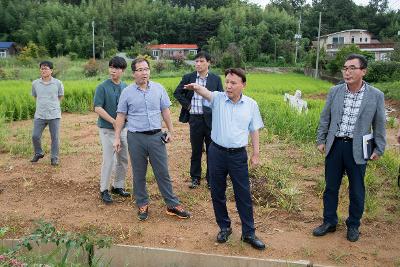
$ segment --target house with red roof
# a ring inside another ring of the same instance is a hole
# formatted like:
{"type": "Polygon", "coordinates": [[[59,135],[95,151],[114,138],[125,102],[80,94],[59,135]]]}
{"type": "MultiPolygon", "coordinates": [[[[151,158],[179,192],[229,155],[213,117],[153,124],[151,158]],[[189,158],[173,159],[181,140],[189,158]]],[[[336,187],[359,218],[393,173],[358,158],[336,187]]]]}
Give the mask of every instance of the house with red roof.
{"type": "Polygon", "coordinates": [[[152,52],[152,56],[157,60],[162,58],[166,59],[170,59],[178,56],[182,56],[186,58],[189,55],[195,55],[197,54],[198,46],[195,44],[158,44],[156,45],[149,45],[148,47],[152,52]]]}

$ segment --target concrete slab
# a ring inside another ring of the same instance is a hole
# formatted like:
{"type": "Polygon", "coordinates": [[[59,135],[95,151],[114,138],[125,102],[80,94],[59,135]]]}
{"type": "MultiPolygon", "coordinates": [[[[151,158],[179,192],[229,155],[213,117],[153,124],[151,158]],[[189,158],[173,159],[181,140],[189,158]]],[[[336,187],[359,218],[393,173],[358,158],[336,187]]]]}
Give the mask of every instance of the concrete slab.
{"type": "Polygon", "coordinates": [[[151,248],[137,246],[119,245],[114,245],[109,249],[101,249],[95,251],[95,259],[99,260],[98,262],[99,266],[135,266],[158,267],[289,267],[312,266],[312,263],[308,261],[291,261],[268,259],[241,257],[187,252],[169,249],[151,248]]]}

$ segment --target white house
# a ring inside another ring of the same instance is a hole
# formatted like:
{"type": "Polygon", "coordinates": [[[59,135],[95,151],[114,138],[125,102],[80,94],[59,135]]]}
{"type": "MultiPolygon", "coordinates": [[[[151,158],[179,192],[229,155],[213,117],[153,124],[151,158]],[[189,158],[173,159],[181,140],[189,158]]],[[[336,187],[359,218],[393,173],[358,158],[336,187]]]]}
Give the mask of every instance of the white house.
{"type": "Polygon", "coordinates": [[[343,46],[355,44],[363,51],[367,51],[373,53],[376,61],[383,60],[387,60],[389,55],[394,49],[394,43],[380,43],[377,39],[373,39],[373,35],[366,30],[360,29],[351,29],[320,36],[320,47],[323,47],[329,56],[335,56],[336,54],[343,46]]]}
{"type": "Polygon", "coordinates": [[[187,57],[188,53],[189,54],[197,55],[198,46],[195,44],[159,44],[157,45],[149,45],[148,48],[152,51],[152,55],[155,59],[166,58],[173,58],[173,57],[182,55],[183,57],[187,57]]]}

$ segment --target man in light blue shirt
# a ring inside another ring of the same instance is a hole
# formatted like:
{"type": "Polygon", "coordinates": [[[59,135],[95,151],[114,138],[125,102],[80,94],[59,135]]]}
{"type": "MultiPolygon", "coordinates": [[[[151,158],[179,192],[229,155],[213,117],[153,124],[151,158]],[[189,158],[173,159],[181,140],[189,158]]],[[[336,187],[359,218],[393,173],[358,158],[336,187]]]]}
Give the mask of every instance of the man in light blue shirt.
{"type": "Polygon", "coordinates": [[[248,135],[250,134],[253,148],[253,152],[250,161],[252,165],[259,165],[259,129],[264,126],[261,117],[257,103],[252,99],[242,94],[246,84],[246,76],[244,70],[236,68],[225,70],[225,92],[212,92],[201,86],[195,83],[185,85],[185,89],[194,90],[195,92],[211,102],[210,108],[212,109],[212,125],[211,136],[212,142],[209,149],[209,170],[212,202],[217,223],[221,229],[217,236],[218,243],[225,243],[228,239],[232,232],[231,224],[226,205],[226,178],[228,174],[231,178],[234,191],[236,204],[242,224],[242,240],[257,249],[264,250],[266,245],[255,234],[253,212],[248,171],[248,159],[246,149],[248,142],[248,135]]]}
{"type": "Polygon", "coordinates": [[[133,184],[135,198],[138,209],[138,219],[144,222],[148,217],[148,211],[149,199],[146,187],[146,175],[148,162],[150,161],[160,191],[167,205],[167,214],[186,219],[190,217],[190,213],[185,210],[181,205],[172,188],[171,180],[168,169],[168,160],[166,147],[166,143],[172,141],[173,128],[170,113],[169,107],[171,103],[167,93],[161,84],[150,81],[150,64],[145,58],[136,58],[131,65],[135,82],[122,91],[118,104],[115,131],[114,149],[118,154],[121,148],[120,134],[126,119],[127,121],[126,126],[128,130],[127,139],[133,174],[133,184]],[[166,135],[161,131],[162,125],[162,117],[168,129],[166,135]]]}

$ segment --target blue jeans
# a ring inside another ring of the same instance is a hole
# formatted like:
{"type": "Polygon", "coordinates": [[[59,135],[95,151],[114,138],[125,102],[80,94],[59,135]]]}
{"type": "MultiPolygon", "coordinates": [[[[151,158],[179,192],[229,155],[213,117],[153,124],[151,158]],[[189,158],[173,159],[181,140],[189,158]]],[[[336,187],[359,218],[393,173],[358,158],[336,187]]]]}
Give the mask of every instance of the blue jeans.
{"type": "Polygon", "coordinates": [[[360,226],[360,222],[364,210],[365,192],[364,179],[366,168],[366,164],[356,164],[353,157],[353,145],[352,141],[347,141],[336,139],[325,161],[325,177],[326,185],[323,197],[324,209],[324,222],[336,225],[338,222],[337,212],[339,191],[343,175],[346,171],[349,181],[349,198],[350,202],[349,209],[349,216],[346,221],[346,226],[358,228],[360,226]]]}
{"type": "Polygon", "coordinates": [[[242,235],[253,235],[255,231],[253,213],[253,209],[250,190],[250,186],[248,172],[247,153],[245,149],[238,152],[234,152],[224,151],[218,148],[212,142],[209,147],[209,169],[211,192],[212,201],[217,224],[221,229],[225,229],[231,226],[231,221],[228,215],[226,203],[226,196],[227,174],[231,177],[235,197],[236,205],[242,224],[242,235]]]}

